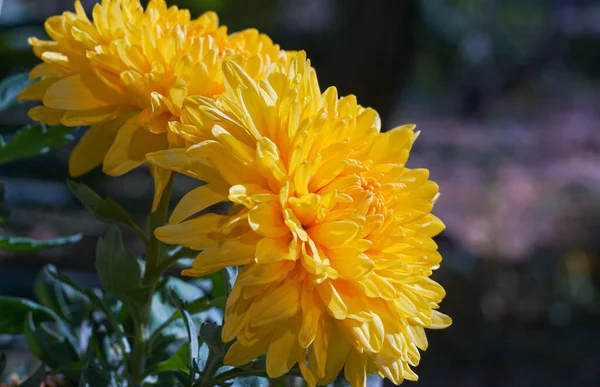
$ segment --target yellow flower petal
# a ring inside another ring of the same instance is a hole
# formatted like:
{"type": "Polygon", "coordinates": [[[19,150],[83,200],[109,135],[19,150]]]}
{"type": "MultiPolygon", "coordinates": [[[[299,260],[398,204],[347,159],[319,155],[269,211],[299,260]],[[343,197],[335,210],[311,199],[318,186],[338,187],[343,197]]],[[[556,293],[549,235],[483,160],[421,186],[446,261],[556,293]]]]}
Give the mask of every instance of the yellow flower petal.
{"type": "Polygon", "coordinates": [[[416,125],[408,124],[389,131],[378,136],[370,152],[369,156],[372,160],[383,163],[388,162],[405,163],[408,157],[408,153],[416,136],[414,130],[416,125]]]}
{"type": "Polygon", "coordinates": [[[59,71],[51,66],[45,63],[40,63],[33,68],[30,72],[29,76],[31,80],[42,77],[55,77],[64,76],[64,74],[59,71]]]}
{"type": "Polygon", "coordinates": [[[31,119],[35,121],[42,122],[49,125],[58,125],[64,114],[65,111],[48,108],[44,106],[37,106],[32,108],[28,111],[28,115],[31,119]]]}
{"type": "Polygon", "coordinates": [[[270,324],[274,322],[289,318],[297,313],[299,309],[299,299],[300,295],[299,284],[295,283],[284,283],[280,285],[275,285],[266,295],[256,302],[251,312],[251,316],[249,316],[252,326],[258,326],[270,324]]]}
{"type": "Polygon", "coordinates": [[[291,232],[284,223],[281,211],[277,204],[269,203],[260,203],[249,212],[249,223],[253,230],[259,234],[266,237],[273,238],[282,237],[289,234],[291,232]]]}
{"type": "Polygon", "coordinates": [[[295,262],[291,261],[277,261],[270,264],[265,264],[251,265],[237,277],[236,282],[241,286],[256,286],[270,284],[284,279],[295,266],[295,262]]]}
{"type": "Polygon", "coordinates": [[[124,119],[121,118],[99,124],[93,125],[89,128],[76,146],[71,154],[69,161],[69,174],[74,177],[77,177],[85,174],[97,166],[101,164],[117,133],[123,124],[124,119]]]}
{"type": "Polygon", "coordinates": [[[184,270],[181,274],[185,275],[202,276],[216,272],[228,266],[237,266],[249,264],[252,260],[251,254],[252,250],[251,246],[236,241],[234,242],[227,242],[223,244],[223,248],[229,253],[225,256],[223,256],[220,249],[209,248],[201,252],[195,259],[192,268],[184,270]]]}
{"type": "Polygon", "coordinates": [[[43,98],[43,102],[45,106],[56,109],[69,110],[83,110],[94,109],[107,106],[113,106],[119,104],[119,96],[107,89],[101,81],[92,73],[84,73],[70,76],[62,79],[52,84],[45,93],[43,98]]]}
{"type": "Polygon", "coordinates": [[[270,191],[257,184],[239,184],[231,187],[229,191],[229,199],[234,203],[242,204],[248,208],[253,208],[258,203],[273,201],[278,201],[279,197],[270,191]]]}
{"type": "MultiPolygon", "coordinates": [[[[85,110],[69,110],[65,112],[61,120],[61,123],[66,126],[80,126],[93,125],[99,123],[104,123],[117,117],[121,112],[117,110],[114,107],[110,106],[108,107],[103,107],[95,109],[85,110]]],[[[126,115],[122,115],[121,118],[128,116],[126,115]]]]}
{"type": "Polygon", "coordinates": [[[301,306],[303,314],[302,319],[302,326],[298,334],[299,342],[302,348],[307,348],[312,344],[317,334],[317,331],[319,327],[319,322],[322,317],[322,312],[318,300],[315,299],[315,292],[303,289],[301,292],[301,306]]]}
{"type": "Polygon", "coordinates": [[[171,177],[172,173],[170,170],[164,169],[150,164],[150,172],[153,178],[155,187],[153,201],[151,211],[154,212],[156,211],[160,202],[163,192],[167,185],[171,177]]]}
{"type": "Polygon", "coordinates": [[[224,364],[228,365],[237,366],[242,366],[250,362],[267,351],[269,346],[269,342],[265,340],[259,340],[255,345],[251,346],[245,346],[238,342],[234,342],[227,352],[224,359],[224,364]]]}
{"type": "Polygon", "coordinates": [[[305,161],[300,164],[296,170],[294,177],[294,181],[296,190],[300,195],[308,195],[309,191],[308,190],[308,186],[310,181],[311,175],[310,164],[305,161]]]}
{"type": "Polygon", "coordinates": [[[145,129],[139,127],[136,117],[132,117],[119,129],[116,137],[113,143],[109,149],[103,161],[103,172],[112,176],[119,176],[128,172],[144,163],[145,159],[141,159],[132,160],[129,156],[129,145],[136,131],[145,129]]]}
{"type": "Polygon", "coordinates": [[[291,320],[288,324],[283,324],[279,330],[281,333],[275,335],[275,339],[271,343],[268,349],[267,356],[267,372],[270,378],[276,378],[285,374],[291,369],[294,364],[304,357],[302,350],[298,344],[296,333],[299,325],[296,318],[291,320]]]}
{"type": "Polygon", "coordinates": [[[170,225],[171,224],[179,223],[193,215],[215,204],[223,201],[227,199],[227,190],[214,184],[207,184],[196,188],[185,195],[175,208],[169,220],[170,225]]]}
{"type": "Polygon", "coordinates": [[[356,280],[368,276],[375,268],[375,263],[370,259],[368,255],[355,248],[346,247],[328,250],[326,254],[331,263],[331,266],[339,273],[342,278],[350,280],[356,280]]]}
{"type": "Polygon", "coordinates": [[[127,156],[130,160],[146,162],[146,154],[168,148],[168,139],[166,133],[157,134],[152,132],[145,126],[138,126],[138,129],[134,131],[132,136],[128,144],[127,152],[127,156]]]}
{"type": "Polygon", "coordinates": [[[33,83],[21,91],[18,95],[18,100],[41,100],[46,92],[52,85],[59,80],[56,78],[44,78],[33,83]]]}
{"type": "Polygon", "coordinates": [[[222,222],[227,218],[224,216],[213,214],[206,214],[197,218],[180,223],[160,227],[155,230],[154,234],[158,239],[167,244],[180,245],[196,250],[201,250],[215,245],[218,242],[208,236],[222,222]]]}
{"type": "Polygon", "coordinates": [[[206,182],[223,182],[218,176],[218,172],[214,169],[207,165],[202,164],[196,159],[187,153],[186,149],[171,149],[163,151],[155,152],[146,154],[146,159],[152,164],[162,168],[171,170],[197,179],[206,182]]]}
{"type": "Polygon", "coordinates": [[[295,257],[290,255],[290,244],[293,238],[289,235],[273,238],[267,237],[263,238],[257,243],[255,257],[256,262],[260,264],[267,264],[283,260],[295,260],[295,257]]]}
{"type": "Polygon", "coordinates": [[[318,244],[332,248],[342,246],[347,244],[358,238],[362,230],[362,224],[358,221],[350,221],[344,220],[342,221],[330,222],[317,225],[307,230],[310,237],[318,244]]]}
{"type": "Polygon", "coordinates": [[[316,286],[317,293],[326,307],[330,315],[337,319],[344,319],[347,315],[348,309],[332,282],[328,280],[316,286]]]}
{"type": "Polygon", "coordinates": [[[327,349],[327,360],[324,377],[319,382],[319,384],[324,385],[332,383],[336,379],[345,363],[349,352],[351,348],[347,341],[343,337],[340,329],[336,325],[336,323],[332,323],[328,332],[329,342],[327,349]]]}
{"type": "Polygon", "coordinates": [[[442,329],[446,328],[452,324],[452,319],[448,316],[442,313],[437,311],[433,311],[433,315],[431,325],[428,326],[428,328],[433,329],[442,329]]]}
{"type": "Polygon", "coordinates": [[[370,320],[362,322],[348,319],[345,322],[354,337],[356,341],[356,347],[364,348],[364,350],[374,353],[379,353],[383,347],[384,341],[385,329],[381,320],[376,314],[371,314],[370,320]]]}
{"type": "Polygon", "coordinates": [[[344,375],[346,379],[350,382],[353,387],[366,387],[366,356],[357,352],[356,350],[350,350],[350,351],[346,360],[344,370],[344,375]]]}

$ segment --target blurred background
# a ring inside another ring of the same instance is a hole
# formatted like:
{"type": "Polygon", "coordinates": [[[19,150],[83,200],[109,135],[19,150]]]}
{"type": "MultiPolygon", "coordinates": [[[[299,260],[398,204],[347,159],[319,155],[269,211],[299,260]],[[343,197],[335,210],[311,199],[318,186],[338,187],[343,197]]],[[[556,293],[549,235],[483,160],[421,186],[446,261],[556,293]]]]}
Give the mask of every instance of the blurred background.
{"type": "MultiPolygon", "coordinates": [[[[207,10],[215,10],[232,32],[254,26],[288,49],[305,49],[318,72],[322,86],[337,85],[341,94],[356,94],[360,103],[379,110],[386,130],[405,123],[416,123],[421,132],[408,166],[429,168],[442,190],[435,212],[448,226],[437,240],[445,260],[435,276],[448,292],[441,309],[455,320],[450,329],[429,332],[430,346],[417,370],[420,386],[600,386],[600,377],[600,149],[600,0],[173,0],[168,3],[188,7],[195,17],[207,10]]],[[[49,263],[94,282],[93,261],[96,238],[108,228],[82,209],[65,184],[70,146],[61,147],[46,155],[0,167],[0,181],[6,184],[6,204],[12,214],[2,233],[46,238],[83,231],[85,239],[69,249],[57,249],[34,255],[0,253],[0,295],[32,296],[31,284],[40,267],[49,263]]],[[[0,78],[27,70],[37,63],[26,42],[29,36],[45,37],[43,22],[48,16],[72,9],[73,0],[0,0],[0,78]]],[[[141,219],[150,204],[152,184],[146,171],[137,170],[120,178],[107,178],[96,170],[82,179],[103,195],[110,195],[141,219]]],[[[8,135],[27,123],[25,103],[0,115],[0,134],[8,135]]],[[[181,196],[192,183],[180,180],[174,195],[181,196]]],[[[89,11],[96,1],[82,1],[89,11]]]]}

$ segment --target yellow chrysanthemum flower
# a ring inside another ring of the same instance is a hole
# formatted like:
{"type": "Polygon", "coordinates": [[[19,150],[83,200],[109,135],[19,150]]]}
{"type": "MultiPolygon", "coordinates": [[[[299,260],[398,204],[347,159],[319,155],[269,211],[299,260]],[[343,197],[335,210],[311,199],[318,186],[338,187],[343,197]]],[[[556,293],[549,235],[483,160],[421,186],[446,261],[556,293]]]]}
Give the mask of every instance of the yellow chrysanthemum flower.
{"type": "Polygon", "coordinates": [[[316,75],[302,53],[288,66],[278,66],[265,81],[257,82],[235,62],[223,62],[226,91],[217,101],[200,97],[187,98],[183,123],[174,125],[179,133],[195,144],[188,149],[167,150],[147,155],[152,164],[201,179],[207,183],[188,193],[175,208],[169,223],[154,233],[162,242],[203,250],[184,274],[202,276],[229,266],[244,266],[228,299],[222,338],[226,342],[236,339],[224,359],[227,364],[242,365],[266,352],[268,376],[279,377],[297,363],[310,386],[331,383],[342,369],[353,386],[365,386],[367,375],[376,373],[397,383],[418,378],[410,367],[419,364],[419,351],[428,348],[424,328],[445,328],[452,320],[436,310],[445,293],[441,286],[429,278],[442,259],[432,238],[445,227],[430,211],[438,195],[438,185],[428,180],[428,170],[405,167],[416,134],[409,124],[381,134],[379,117],[374,110],[359,106],[354,95],[339,99],[335,87],[320,93],[316,75]],[[235,203],[227,216],[210,213],[185,220],[214,204],[228,200],[235,203]]]}
{"type": "Polygon", "coordinates": [[[45,29],[52,40],[44,41],[34,38],[29,39],[34,51],[44,62],[32,70],[30,76],[39,80],[19,94],[21,99],[42,101],[43,106],[34,107],[29,114],[32,119],[54,125],[60,123],[69,126],[92,125],[71,155],[69,170],[73,176],[82,175],[102,163],[104,172],[110,175],[119,176],[145,163],[145,153],[185,145],[181,138],[169,131],[169,122],[178,120],[183,100],[191,94],[213,98],[223,92],[224,88],[220,62],[225,58],[234,59],[255,79],[263,78],[272,62],[287,61],[289,54],[284,52],[266,36],[251,29],[227,36],[226,27],[219,27],[216,13],[208,12],[192,21],[189,11],[167,6],[165,0],[151,0],[144,11],[139,0],[104,0],[94,7],[91,21],[87,16],[79,0],[75,4],[75,11],[52,17],[45,22],[45,29]]]}

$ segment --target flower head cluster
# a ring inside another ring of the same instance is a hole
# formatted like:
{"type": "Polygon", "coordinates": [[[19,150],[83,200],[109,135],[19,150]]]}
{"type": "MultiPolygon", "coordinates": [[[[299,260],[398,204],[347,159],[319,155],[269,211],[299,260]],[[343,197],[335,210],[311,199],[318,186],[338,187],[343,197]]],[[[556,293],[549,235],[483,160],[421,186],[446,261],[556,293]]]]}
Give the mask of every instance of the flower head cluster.
{"type": "Polygon", "coordinates": [[[172,149],[147,155],[151,163],[207,182],[187,194],[175,209],[168,225],[156,230],[155,235],[164,242],[202,250],[185,274],[200,276],[234,265],[244,266],[227,301],[222,337],[225,342],[235,340],[224,360],[230,365],[242,365],[266,352],[268,375],[278,378],[297,363],[310,386],[331,383],[342,369],[353,386],[365,386],[367,375],[376,373],[397,383],[418,378],[411,368],[420,362],[419,350],[428,348],[424,328],[446,328],[452,321],[436,309],[446,292],[429,277],[442,260],[432,239],[445,226],[430,212],[439,192],[436,184],[428,180],[428,170],[405,167],[416,134],[413,125],[405,125],[382,134],[377,112],[359,105],[354,96],[339,98],[335,87],[321,93],[314,69],[301,52],[287,64],[276,64],[264,80],[256,81],[252,73],[235,61],[223,62],[225,91],[219,98],[191,97],[183,102],[182,120],[171,125],[174,132],[194,145],[186,149],[172,149]],[[234,203],[226,216],[212,213],[191,217],[222,200],[234,203]]]}
{"type": "Polygon", "coordinates": [[[138,0],[104,0],[94,7],[90,21],[79,0],[75,4],[75,11],[52,17],[46,21],[45,28],[51,40],[30,39],[34,52],[43,62],[32,70],[30,76],[38,80],[20,94],[20,99],[39,100],[43,104],[30,110],[30,116],[35,120],[51,124],[61,123],[68,126],[92,125],[72,154],[69,167],[71,175],[80,176],[103,162],[103,172],[116,177],[144,163],[146,153],[186,145],[181,138],[169,130],[168,122],[179,121],[183,100],[190,95],[214,98],[224,91],[224,82],[220,63],[225,59],[236,61],[254,80],[263,78],[271,63],[287,62],[289,54],[283,51],[266,36],[252,29],[229,35],[225,26],[219,27],[216,14],[208,12],[196,19],[191,19],[189,11],[167,6],[165,0],[150,0],[145,10],[138,0]]]}

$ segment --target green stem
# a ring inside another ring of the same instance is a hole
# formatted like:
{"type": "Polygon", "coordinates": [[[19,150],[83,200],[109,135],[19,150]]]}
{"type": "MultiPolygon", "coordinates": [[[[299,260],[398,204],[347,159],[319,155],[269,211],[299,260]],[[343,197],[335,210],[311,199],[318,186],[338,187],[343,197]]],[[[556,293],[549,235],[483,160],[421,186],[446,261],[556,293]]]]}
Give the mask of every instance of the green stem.
{"type": "Polygon", "coordinates": [[[173,180],[172,174],[163,192],[158,206],[155,212],[151,213],[148,219],[148,230],[149,238],[146,244],[146,265],[142,282],[147,291],[147,298],[145,303],[138,308],[131,308],[135,327],[135,333],[131,361],[131,372],[134,384],[140,384],[143,380],[145,372],[149,335],[149,323],[152,300],[152,296],[155,288],[164,270],[163,265],[161,251],[161,243],[154,235],[154,230],[159,227],[163,226],[166,222],[173,180]]]}
{"type": "Polygon", "coordinates": [[[220,366],[222,363],[223,358],[221,357],[214,356],[211,354],[209,354],[205,368],[202,373],[202,377],[197,381],[194,387],[202,387],[213,386],[213,384],[209,382],[211,378],[220,366]]]}
{"type": "Polygon", "coordinates": [[[145,366],[146,356],[145,358],[146,347],[145,334],[146,327],[145,327],[141,317],[142,311],[136,311],[133,316],[135,331],[133,346],[131,356],[131,374],[133,379],[133,383],[137,385],[141,384],[142,379],[145,366]]]}

